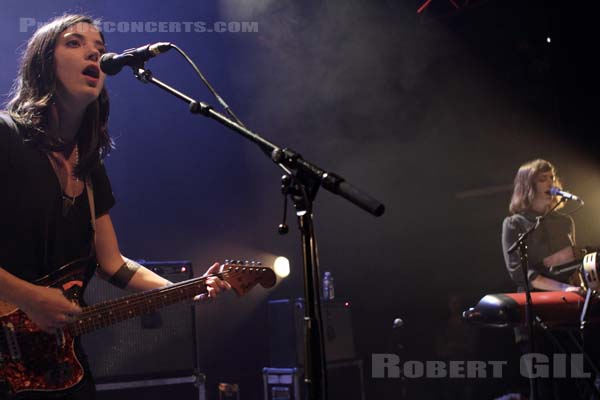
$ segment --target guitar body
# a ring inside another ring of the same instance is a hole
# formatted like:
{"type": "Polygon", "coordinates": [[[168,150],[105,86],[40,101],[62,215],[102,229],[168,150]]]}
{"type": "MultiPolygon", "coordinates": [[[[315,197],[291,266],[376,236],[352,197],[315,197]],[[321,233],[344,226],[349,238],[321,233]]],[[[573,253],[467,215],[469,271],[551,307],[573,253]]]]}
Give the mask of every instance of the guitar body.
{"type": "MultiPolygon", "coordinates": [[[[54,334],[43,332],[31,321],[23,311],[8,303],[0,302],[0,398],[16,399],[35,392],[54,392],[72,388],[83,380],[84,370],[76,352],[75,338],[68,329],[59,330],[54,334]]],[[[35,284],[61,289],[67,298],[83,306],[83,293],[86,286],[94,272],[96,265],[92,259],[86,258],[69,263],[53,273],[38,280],[35,284]]]]}

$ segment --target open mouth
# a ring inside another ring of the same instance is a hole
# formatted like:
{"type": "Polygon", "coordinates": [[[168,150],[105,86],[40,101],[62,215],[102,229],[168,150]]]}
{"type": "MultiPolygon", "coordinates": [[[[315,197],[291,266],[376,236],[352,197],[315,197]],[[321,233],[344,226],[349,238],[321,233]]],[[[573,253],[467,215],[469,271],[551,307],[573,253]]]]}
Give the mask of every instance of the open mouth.
{"type": "Polygon", "coordinates": [[[82,72],[84,75],[95,79],[98,79],[100,74],[99,68],[95,65],[90,65],[86,67],[82,72]]]}

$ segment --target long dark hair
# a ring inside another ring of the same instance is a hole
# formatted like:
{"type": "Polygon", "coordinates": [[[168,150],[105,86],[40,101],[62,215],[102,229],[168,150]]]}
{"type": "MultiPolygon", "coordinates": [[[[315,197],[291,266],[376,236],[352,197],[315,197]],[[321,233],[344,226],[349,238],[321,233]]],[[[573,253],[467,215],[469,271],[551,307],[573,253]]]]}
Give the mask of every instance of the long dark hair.
{"type": "MultiPolygon", "coordinates": [[[[65,14],[40,27],[31,37],[23,54],[19,71],[12,90],[12,96],[8,104],[7,111],[12,118],[21,128],[25,140],[31,141],[45,152],[61,150],[68,144],[49,130],[51,108],[55,101],[57,81],[54,56],[57,39],[63,31],[71,26],[81,22],[98,27],[98,22],[87,15],[65,14]]],[[[78,135],[79,163],[75,169],[77,176],[83,178],[96,166],[100,159],[107,155],[114,144],[108,133],[109,100],[107,90],[103,87],[99,97],[86,108],[78,135]]],[[[100,34],[104,42],[104,36],[100,30],[100,34]]]]}
{"type": "MultiPolygon", "coordinates": [[[[521,213],[530,209],[535,195],[535,180],[540,173],[550,172],[554,175],[555,179],[553,186],[560,188],[562,187],[560,180],[557,176],[555,166],[548,161],[541,159],[535,159],[520,166],[514,180],[514,188],[509,207],[509,212],[511,215],[521,213]]],[[[556,197],[552,199],[551,208],[555,205],[557,201],[556,197]]]]}

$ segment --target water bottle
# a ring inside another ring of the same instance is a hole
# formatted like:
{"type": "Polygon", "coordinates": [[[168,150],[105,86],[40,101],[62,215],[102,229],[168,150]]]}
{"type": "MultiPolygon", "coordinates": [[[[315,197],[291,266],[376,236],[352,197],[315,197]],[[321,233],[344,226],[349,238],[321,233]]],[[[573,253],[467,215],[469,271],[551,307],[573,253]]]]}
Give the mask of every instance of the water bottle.
{"type": "Polygon", "coordinates": [[[323,299],[327,301],[331,301],[334,300],[335,296],[334,287],[334,281],[333,277],[329,271],[325,271],[324,274],[322,283],[323,293],[323,299]]]}

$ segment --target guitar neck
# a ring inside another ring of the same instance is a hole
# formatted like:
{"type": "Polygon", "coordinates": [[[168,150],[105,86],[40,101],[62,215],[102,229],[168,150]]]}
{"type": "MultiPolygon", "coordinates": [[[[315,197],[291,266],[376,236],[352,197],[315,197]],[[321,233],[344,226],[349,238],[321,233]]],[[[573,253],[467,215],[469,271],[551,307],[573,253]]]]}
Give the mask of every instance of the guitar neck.
{"type": "Polygon", "coordinates": [[[69,324],[67,328],[71,334],[75,336],[91,332],[134,317],[151,312],[163,307],[185,301],[192,300],[195,296],[207,292],[205,282],[208,277],[200,277],[181,282],[165,287],[135,294],[83,308],[83,311],[75,322],[69,324]]]}

